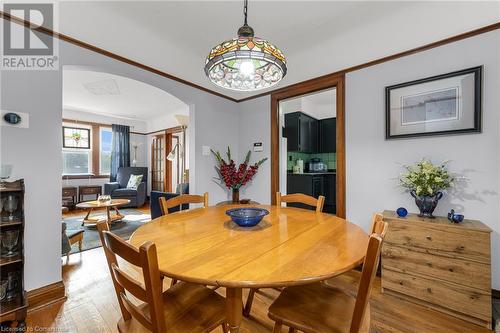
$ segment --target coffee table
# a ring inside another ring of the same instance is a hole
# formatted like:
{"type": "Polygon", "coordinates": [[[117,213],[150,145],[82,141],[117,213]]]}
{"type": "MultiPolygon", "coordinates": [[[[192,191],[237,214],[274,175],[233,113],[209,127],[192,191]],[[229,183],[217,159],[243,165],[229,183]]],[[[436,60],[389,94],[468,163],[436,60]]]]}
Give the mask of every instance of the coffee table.
{"type": "Polygon", "coordinates": [[[94,209],[102,208],[106,208],[106,220],[110,225],[120,220],[125,216],[119,212],[118,207],[126,205],[130,203],[130,200],[126,199],[114,199],[104,202],[96,201],[98,200],[78,203],[75,207],[83,209],[88,209],[88,212],[82,222],[82,226],[86,225],[90,226],[94,226],[102,219],[98,217],[91,217],[90,215],[94,209]],[[115,214],[111,214],[111,209],[115,210],[115,214]]]}

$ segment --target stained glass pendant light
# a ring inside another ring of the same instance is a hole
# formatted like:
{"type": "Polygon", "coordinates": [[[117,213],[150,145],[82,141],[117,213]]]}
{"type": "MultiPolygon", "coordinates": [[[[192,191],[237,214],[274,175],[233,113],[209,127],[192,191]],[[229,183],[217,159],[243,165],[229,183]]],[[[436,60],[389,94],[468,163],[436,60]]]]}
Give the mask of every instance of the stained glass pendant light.
{"type": "Polygon", "coordinates": [[[219,86],[228,89],[240,91],[253,91],[268,88],[275,85],[285,76],[287,71],[285,58],[282,52],[274,45],[268,41],[254,36],[254,31],[247,23],[247,16],[248,0],[244,0],[244,25],[238,29],[238,37],[221,43],[213,48],[210,52],[206,60],[205,67],[205,72],[210,81],[219,86]]]}

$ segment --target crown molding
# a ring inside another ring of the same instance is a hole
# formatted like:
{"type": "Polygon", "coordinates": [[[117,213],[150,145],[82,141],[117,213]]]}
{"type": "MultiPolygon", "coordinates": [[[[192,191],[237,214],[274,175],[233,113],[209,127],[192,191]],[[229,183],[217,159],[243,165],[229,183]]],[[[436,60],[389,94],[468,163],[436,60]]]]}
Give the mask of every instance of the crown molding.
{"type": "Polygon", "coordinates": [[[346,73],[359,70],[365,68],[431,49],[444,45],[472,37],[492,31],[500,29],[500,22],[499,22],[466,32],[418,47],[374,60],[324,75],[286,86],[244,98],[236,99],[175,76],[155,68],[98,47],[69,36],[44,27],[35,26],[28,21],[11,15],[0,10],[0,17],[24,26],[30,29],[44,33],[69,43],[117,60],[142,69],[189,86],[222,98],[238,103],[285,91],[315,81],[346,74],[346,73]]]}

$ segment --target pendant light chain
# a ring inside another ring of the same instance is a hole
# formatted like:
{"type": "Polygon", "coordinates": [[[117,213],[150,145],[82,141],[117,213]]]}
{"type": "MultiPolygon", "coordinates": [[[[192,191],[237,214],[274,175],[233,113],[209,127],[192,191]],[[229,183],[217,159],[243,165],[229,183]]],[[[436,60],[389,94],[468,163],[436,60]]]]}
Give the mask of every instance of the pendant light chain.
{"type": "Polygon", "coordinates": [[[247,18],[248,4],[248,0],[244,0],[244,11],[243,9],[244,17],[244,25],[248,25],[247,22],[247,18]]]}

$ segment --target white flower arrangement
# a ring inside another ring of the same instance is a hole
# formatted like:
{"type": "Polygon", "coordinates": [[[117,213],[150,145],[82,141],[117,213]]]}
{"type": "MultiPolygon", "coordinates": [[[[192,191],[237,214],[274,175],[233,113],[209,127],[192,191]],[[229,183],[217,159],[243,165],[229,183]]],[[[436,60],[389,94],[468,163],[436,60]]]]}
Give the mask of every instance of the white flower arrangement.
{"type": "Polygon", "coordinates": [[[401,174],[399,179],[400,185],[410,191],[414,191],[417,196],[434,196],[439,192],[447,189],[453,186],[454,178],[447,169],[448,161],[444,162],[440,165],[434,165],[429,159],[423,159],[414,165],[404,166],[407,172],[401,174]]]}

